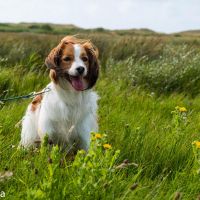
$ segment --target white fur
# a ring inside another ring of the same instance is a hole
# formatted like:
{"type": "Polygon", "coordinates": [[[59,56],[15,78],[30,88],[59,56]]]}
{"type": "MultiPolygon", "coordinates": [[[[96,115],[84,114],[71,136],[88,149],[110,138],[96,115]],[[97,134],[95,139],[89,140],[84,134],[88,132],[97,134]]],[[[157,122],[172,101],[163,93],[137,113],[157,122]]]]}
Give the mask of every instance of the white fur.
{"type": "Polygon", "coordinates": [[[53,83],[51,83],[47,86],[51,89],[49,92],[45,93],[41,104],[36,111],[31,111],[31,105],[29,105],[22,123],[22,129],[20,145],[26,147],[28,147],[35,144],[35,141],[41,140],[47,134],[55,143],[62,144],[67,144],[71,147],[74,143],[78,144],[78,148],[87,150],[89,148],[90,140],[90,132],[98,129],[96,112],[97,110],[97,103],[98,97],[96,93],[90,90],[80,92],[69,90],[68,91],[61,88],[60,86],[53,83]]]}

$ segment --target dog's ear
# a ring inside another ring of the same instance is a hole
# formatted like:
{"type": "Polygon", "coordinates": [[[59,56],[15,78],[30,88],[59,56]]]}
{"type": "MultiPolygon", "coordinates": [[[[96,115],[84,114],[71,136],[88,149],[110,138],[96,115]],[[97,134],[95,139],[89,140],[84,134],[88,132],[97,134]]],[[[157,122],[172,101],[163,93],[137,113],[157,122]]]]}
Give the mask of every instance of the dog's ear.
{"type": "Polygon", "coordinates": [[[99,55],[97,47],[96,47],[90,42],[85,42],[83,45],[83,46],[85,49],[87,53],[89,61],[89,66],[88,73],[86,77],[86,78],[88,81],[88,89],[92,88],[95,84],[98,78],[99,74],[99,68],[98,55],[99,55]]]}
{"type": "Polygon", "coordinates": [[[51,50],[51,51],[45,60],[45,62],[46,66],[50,69],[56,69],[56,66],[57,68],[60,64],[60,62],[62,51],[63,43],[61,42],[58,46],[51,50]]]}

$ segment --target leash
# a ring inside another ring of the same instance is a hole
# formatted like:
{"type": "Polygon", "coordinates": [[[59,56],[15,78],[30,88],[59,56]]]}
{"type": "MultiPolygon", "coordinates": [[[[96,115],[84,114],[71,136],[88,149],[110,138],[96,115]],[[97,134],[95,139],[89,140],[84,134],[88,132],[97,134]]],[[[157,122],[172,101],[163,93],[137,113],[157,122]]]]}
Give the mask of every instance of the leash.
{"type": "Polygon", "coordinates": [[[44,91],[38,92],[32,92],[29,94],[21,96],[10,97],[8,98],[0,99],[0,104],[4,104],[5,102],[15,100],[22,99],[26,99],[31,98],[36,96],[50,91],[51,89],[48,87],[43,90],[44,91]]]}

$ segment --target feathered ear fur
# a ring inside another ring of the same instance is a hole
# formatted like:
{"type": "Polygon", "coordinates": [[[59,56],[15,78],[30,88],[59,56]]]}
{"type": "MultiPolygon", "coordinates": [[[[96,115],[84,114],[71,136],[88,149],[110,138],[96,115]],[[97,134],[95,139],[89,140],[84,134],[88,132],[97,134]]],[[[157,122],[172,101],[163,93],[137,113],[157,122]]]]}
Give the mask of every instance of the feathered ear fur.
{"type": "Polygon", "coordinates": [[[46,66],[50,69],[54,69],[59,66],[60,62],[61,52],[62,54],[62,48],[63,44],[61,42],[58,46],[51,50],[51,51],[45,60],[45,62],[46,66]]]}
{"type": "Polygon", "coordinates": [[[58,46],[52,49],[48,56],[46,57],[45,62],[46,66],[50,69],[50,73],[49,75],[51,79],[54,83],[57,83],[58,79],[57,73],[56,71],[60,70],[58,69],[60,64],[62,51],[64,43],[62,42],[60,42],[58,46]]]}
{"type": "Polygon", "coordinates": [[[92,88],[95,84],[98,78],[99,74],[99,70],[98,55],[99,55],[98,50],[91,42],[85,42],[83,45],[83,46],[85,49],[87,53],[89,60],[89,68],[88,73],[86,77],[86,78],[88,81],[88,89],[92,88]]]}

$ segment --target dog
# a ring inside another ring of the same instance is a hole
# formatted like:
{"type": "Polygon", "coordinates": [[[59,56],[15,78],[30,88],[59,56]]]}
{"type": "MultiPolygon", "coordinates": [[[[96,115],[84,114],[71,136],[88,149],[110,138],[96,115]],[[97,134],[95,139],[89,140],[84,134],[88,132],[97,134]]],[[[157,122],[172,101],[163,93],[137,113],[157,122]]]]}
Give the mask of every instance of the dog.
{"type": "Polygon", "coordinates": [[[45,135],[49,135],[48,136],[54,144],[71,146],[75,146],[76,149],[82,149],[87,151],[90,145],[90,132],[94,131],[94,132],[98,131],[97,114],[97,107],[98,95],[92,89],[98,78],[99,72],[98,50],[89,40],[82,40],[72,36],[65,36],[55,48],[51,50],[45,61],[46,66],[51,70],[49,74],[51,81],[39,96],[38,94],[29,105],[22,122],[22,126],[20,146],[25,147],[35,146],[43,140],[45,135]]]}

